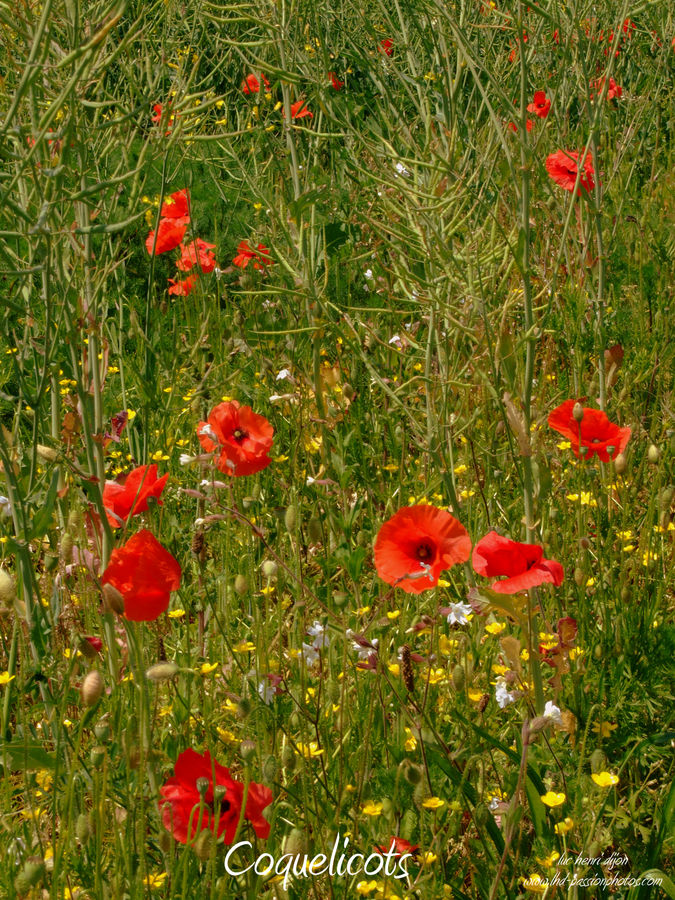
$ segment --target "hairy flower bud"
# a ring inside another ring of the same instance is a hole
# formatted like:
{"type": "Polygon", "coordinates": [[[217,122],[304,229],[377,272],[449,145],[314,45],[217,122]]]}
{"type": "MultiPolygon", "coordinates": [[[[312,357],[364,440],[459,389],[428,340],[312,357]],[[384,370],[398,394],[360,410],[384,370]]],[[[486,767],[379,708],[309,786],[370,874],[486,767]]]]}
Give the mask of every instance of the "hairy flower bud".
{"type": "Polygon", "coordinates": [[[100,698],[104,689],[104,680],[100,673],[96,670],[91,670],[86,675],[82,683],[80,691],[83,704],[87,707],[94,706],[100,698]]]}
{"type": "Polygon", "coordinates": [[[584,410],[580,402],[577,401],[574,405],[572,414],[574,419],[579,423],[583,420],[584,414],[584,410]]]}

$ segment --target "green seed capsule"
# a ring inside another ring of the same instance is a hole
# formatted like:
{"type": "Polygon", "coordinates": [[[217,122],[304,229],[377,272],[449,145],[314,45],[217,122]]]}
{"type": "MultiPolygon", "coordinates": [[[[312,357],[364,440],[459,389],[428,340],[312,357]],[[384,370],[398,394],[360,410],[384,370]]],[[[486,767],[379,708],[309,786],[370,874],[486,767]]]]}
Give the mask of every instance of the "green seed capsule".
{"type": "Polygon", "coordinates": [[[15,582],[12,576],[4,569],[0,568],[0,604],[7,606],[11,605],[16,595],[15,586],[15,582]]]}
{"type": "Polygon", "coordinates": [[[85,813],[81,813],[77,818],[75,832],[76,832],[76,836],[80,844],[85,844],[92,835],[92,830],[89,816],[85,813]]]}
{"type": "Polygon", "coordinates": [[[323,542],[323,528],[321,520],[316,517],[311,517],[307,526],[307,530],[309,541],[314,544],[323,542]]]}
{"type": "Polygon", "coordinates": [[[660,456],[660,452],[659,448],[652,443],[648,449],[648,460],[651,464],[655,465],[659,462],[660,456]]]}
{"type": "Polygon", "coordinates": [[[243,574],[239,574],[235,577],[234,584],[234,589],[237,594],[242,595],[247,594],[249,587],[247,578],[243,574]]]}
{"type": "Polygon", "coordinates": [[[452,674],[452,680],[455,690],[459,692],[463,691],[465,686],[466,680],[464,667],[458,663],[454,668],[452,674]]]}
{"type": "Polygon", "coordinates": [[[297,509],[293,504],[286,509],[284,519],[285,525],[289,533],[294,533],[296,529],[297,523],[297,509]]]}

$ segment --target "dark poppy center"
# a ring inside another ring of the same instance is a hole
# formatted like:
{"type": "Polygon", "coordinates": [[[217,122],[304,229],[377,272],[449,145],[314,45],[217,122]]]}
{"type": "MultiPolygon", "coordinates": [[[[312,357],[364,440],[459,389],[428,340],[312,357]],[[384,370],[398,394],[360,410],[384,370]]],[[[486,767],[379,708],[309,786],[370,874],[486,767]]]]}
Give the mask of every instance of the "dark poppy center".
{"type": "Polygon", "coordinates": [[[432,558],[434,554],[434,548],[428,542],[424,542],[417,547],[416,551],[416,555],[417,559],[421,562],[426,562],[432,558]]]}
{"type": "Polygon", "coordinates": [[[233,435],[234,439],[238,442],[241,442],[248,437],[248,433],[241,429],[239,428],[234,430],[233,435]]]}

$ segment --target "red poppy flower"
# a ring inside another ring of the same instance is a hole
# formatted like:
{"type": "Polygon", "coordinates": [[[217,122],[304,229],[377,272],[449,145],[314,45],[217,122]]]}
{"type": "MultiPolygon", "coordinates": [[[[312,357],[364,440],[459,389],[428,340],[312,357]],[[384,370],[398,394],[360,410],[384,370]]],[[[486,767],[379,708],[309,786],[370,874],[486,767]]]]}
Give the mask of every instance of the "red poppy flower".
{"type": "Polygon", "coordinates": [[[551,107],[551,102],[549,98],[547,98],[544,91],[536,91],[534,95],[533,101],[527,108],[528,112],[535,113],[537,117],[545,119],[547,117],[551,107]]]}
{"type": "MultiPolygon", "coordinates": [[[[255,74],[249,74],[242,82],[242,92],[246,95],[253,93],[259,93],[260,89],[260,83],[255,74]]],[[[270,89],[270,83],[262,72],[261,75],[266,91],[270,89]]]]}
{"type": "Polygon", "coordinates": [[[577,458],[591,459],[595,454],[604,462],[614,459],[625,450],[631,435],[631,430],[628,426],[622,428],[610,421],[605,413],[600,410],[584,407],[582,422],[577,422],[572,414],[577,401],[569,399],[552,411],[547,418],[550,427],[564,436],[571,442],[571,448],[577,458]]]}
{"type": "MultiPolygon", "coordinates": [[[[163,114],[163,105],[158,103],[153,105],[153,115],[150,120],[155,124],[159,125],[161,123],[163,114]]],[[[175,120],[175,114],[170,114],[168,118],[168,127],[165,132],[165,136],[169,136],[175,120]]]]}
{"type": "MultiPolygon", "coordinates": [[[[518,126],[513,122],[509,122],[508,127],[509,130],[515,133],[518,131],[518,126]]],[[[526,128],[527,132],[531,132],[533,127],[533,123],[530,119],[526,119],[526,128]]]]}
{"type": "Polygon", "coordinates": [[[216,260],[214,255],[211,251],[215,248],[215,244],[208,243],[199,238],[184,245],[180,245],[181,255],[175,266],[181,271],[188,271],[198,262],[201,269],[202,273],[206,274],[211,272],[216,267],[216,260]]]}
{"type": "Polygon", "coordinates": [[[263,243],[258,243],[257,250],[253,250],[249,245],[247,241],[243,240],[238,244],[238,253],[233,260],[233,264],[244,269],[248,265],[249,261],[253,260],[253,267],[259,270],[263,270],[266,266],[275,264],[269,256],[268,248],[263,243]]]}
{"type": "MultiPolygon", "coordinates": [[[[240,817],[245,788],[244,784],[233,779],[228,768],[213,760],[208,750],[200,754],[190,748],[180,754],[175,765],[175,773],[160,789],[159,807],[164,825],[180,843],[187,844],[204,830],[210,831],[219,839],[222,835],[225,844],[232,844],[240,817]],[[203,782],[204,788],[200,796],[198,782],[203,782]]],[[[268,787],[250,781],[248,788],[244,818],[252,824],[255,835],[266,840],[270,832],[270,823],[263,816],[263,810],[273,802],[273,795],[268,787]]]]}
{"type": "Polygon", "coordinates": [[[307,101],[300,100],[291,105],[291,119],[297,119],[306,117],[313,118],[313,113],[304,105],[307,101]]]}
{"type": "Polygon", "coordinates": [[[157,239],[155,244],[155,230],[150,231],[145,243],[148,254],[153,255],[153,244],[155,256],[167,252],[176,248],[182,241],[184,237],[189,218],[186,216],[178,218],[164,218],[160,219],[159,226],[157,230],[157,239]]]}
{"type": "Polygon", "coordinates": [[[402,838],[396,836],[392,836],[389,841],[389,845],[380,845],[375,847],[375,852],[383,855],[388,854],[392,851],[390,855],[394,858],[405,854],[416,855],[420,845],[413,845],[408,841],[402,838]]]}
{"type": "Polygon", "coordinates": [[[193,274],[182,280],[171,278],[168,279],[170,286],[168,290],[169,295],[186,297],[190,295],[194,289],[198,280],[198,274],[193,274]]]}
{"type": "MultiPolygon", "coordinates": [[[[573,191],[575,187],[578,171],[579,152],[559,150],[547,157],[546,164],[547,170],[552,179],[560,186],[569,191],[573,191]]],[[[595,184],[593,179],[594,171],[592,160],[590,154],[586,154],[583,165],[583,173],[580,178],[580,185],[577,191],[577,195],[581,194],[582,188],[589,192],[594,188],[595,184]]]]}
{"type": "Polygon", "coordinates": [[[272,425],[262,416],[253,412],[249,406],[240,407],[237,401],[222,402],[212,410],[206,422],[200,422],[197,431],[200,443],[207,452],[217,453],[216,467],[222,472],[236,476],[250,475],[265,469],[271,462],[268,453],[272,445],[274,431],[272,425]]]}
{"type": "Polygon", "coordinates": [[[161,218],[169,218],[174,219],[188,217],[189,222],[189,211],[190,199],[188,189],[182,189],[175,192],[165,199],[160,211],[161,218]]]}
{"type": "Polygon", "coordinates": [[[457,563],[466,562],[471,552],[471,541],[464,527],[447,511],[428,505],[417,505],[399,510],[394,516],[382,525],[375,540],[374,557],[378,575],[388,584],[397,586],[409,593],[420,593],[435,586],[442,572],[457,563]]]}
{"type": "Polygon", "coordinates": [[[148,530],[143,529],[128,540],[125,545],[112,551],[110,561],[101,578],[102,584],[110,584],[119,591],[124,600],[124,616],[131,621],[153,621],[168,608],[171,592],[179,589],[182,572],[177,560],[164,548],[148,530]]]}
{"type": "Polygon", "coordinates": [[[127,521],[129,517],[147,511],[149,498],[154,497],[161,506],[162,501],[159,499],[168,479],[168,473],[158,479],[158,468],[156,464],[148,466],[138,466],[120,481],[106,481],[103,493],[103,502],[106,510],[108,521],[112,527],[118,527],[127,521]]]}
{"type": "Polygon", "coordinates": [[[544,583],[562,584],[564,573],[562,565],[556,561],[543,559],[543,548],[538,545],[518,543],[491,531],[477,543],[473,551],[472,561],[474,569],[478,574],[487,577],[506,576],[504,580],[492,583],[491,588],[498,593],[513,594],[544,583]]]}
{"type": "Polygon", "coordinates": [[[391,56],[393,53],[393,41],[387,38],[381,41],[379,46],[381,51],[385,53],[387,56],[391,56]]]}
{"type": "MultiPolygon", "coordinates": [[[[610,76],[609,81],[609,86],[606,94],[608,100],[620,99],[622,95],[622,87],[618,85],[614,79],[610,76]]],[[[601,96],[605,81],[604,77],[590,83],[593,90],[591,93],[591,100],[601,96]]]]}
{"type": "Polygon", "coordinates": [[[344,86],[344,82],[340,81],[337,77],[335,71],[330,71],[328,74],[333,88],[336,90],[340,90],[344,86]]]}

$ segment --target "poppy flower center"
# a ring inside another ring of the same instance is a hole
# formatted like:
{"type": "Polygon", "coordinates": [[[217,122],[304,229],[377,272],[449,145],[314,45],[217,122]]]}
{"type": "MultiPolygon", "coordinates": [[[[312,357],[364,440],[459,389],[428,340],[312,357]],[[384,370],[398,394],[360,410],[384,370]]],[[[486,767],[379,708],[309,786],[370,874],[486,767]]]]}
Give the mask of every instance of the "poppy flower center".
{"type": "Polygon", "coordinates": [[[434,553],[434,548],[428,543],[426,542],[419,545],[416,550],[416,555],[417,559],[421,562],[426,562],[433,557],[434,553]]]}
{"type": "Polygon", "coordinates": [[[248,437],[248,433],[239,428],[238,428],[233,432],[233,436],[236,441],[241,443],[241,442],[248,437]]]}

